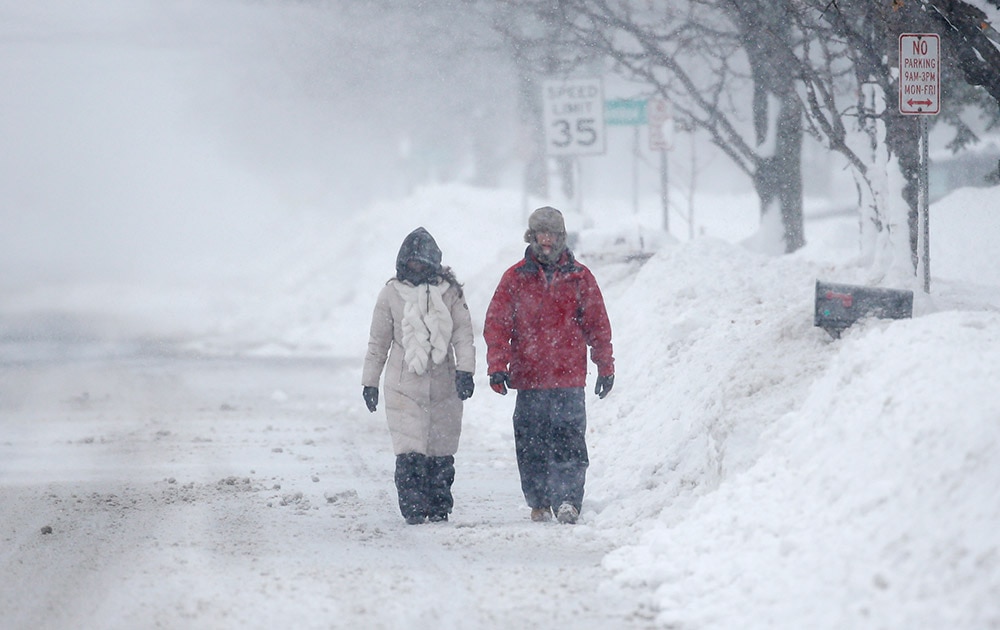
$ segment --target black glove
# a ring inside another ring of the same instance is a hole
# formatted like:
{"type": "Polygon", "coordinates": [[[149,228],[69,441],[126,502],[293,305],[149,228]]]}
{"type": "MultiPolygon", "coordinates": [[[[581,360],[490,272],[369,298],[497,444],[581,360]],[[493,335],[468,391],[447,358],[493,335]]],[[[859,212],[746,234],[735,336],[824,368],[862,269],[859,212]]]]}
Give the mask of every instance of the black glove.
{"type": "Polygon", "coordinates": [[[509,381],[509,375],[505,372],[495,372],[490,375],[490,385],[493,390],[502,395],[506,395],[507,391],[507,384],[509,381]]]}
{"type": "Polygon", "coordinates": [[[379,398],[379,391],[377,387],[365,386],[363,388],[363,397],[369,411],[374,412],[376,411],[379,398]]]}
{"type": "Polygon", "coordinates": [[[471,372],[461,371],[456,371],[456,390],[459,398],[464,401],[472,396],[474,391],[474,386],[473,375],[471,372]]]}
{"type": "Polygon", "coordinates": [[[612,388],[614,383],[614,375],[601,376],[598,376],[596,383],[595,392],[601,399],[605,398],[612,388]]]}

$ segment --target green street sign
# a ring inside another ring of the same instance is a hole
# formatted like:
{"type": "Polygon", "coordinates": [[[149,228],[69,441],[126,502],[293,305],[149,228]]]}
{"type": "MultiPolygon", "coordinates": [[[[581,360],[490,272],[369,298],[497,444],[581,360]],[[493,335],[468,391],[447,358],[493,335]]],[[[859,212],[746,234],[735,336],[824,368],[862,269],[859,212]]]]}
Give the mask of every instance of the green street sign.
{"type": "Polygon", "coordinates": [[[646,100],[622,99],[613,99],[605,101],[605,124],[617,126],[635,126],[647,124],[646,100]]]}

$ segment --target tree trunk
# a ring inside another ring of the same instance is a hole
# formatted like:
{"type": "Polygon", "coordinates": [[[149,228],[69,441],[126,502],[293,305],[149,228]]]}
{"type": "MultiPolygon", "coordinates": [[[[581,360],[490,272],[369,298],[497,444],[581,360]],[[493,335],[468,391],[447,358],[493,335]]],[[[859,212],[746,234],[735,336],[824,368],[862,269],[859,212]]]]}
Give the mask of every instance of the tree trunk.
{"type": "Polygon", "coordinates": [[[747,38],[744,47],[750,63],[754,83],[753,108],[753,121],[758,148],[769,138],[774,138],[771,154],[757,158],[753,181],[761,203],[762,226],[777,225],[766,213],[780,211],[781,236],[784,253],[792,253],[805,245],[802,209],[803,202],[801,160],[803,136],[803,116],[802,105],[796,92],[797,81],[790,67],[793,57],[775,55],[775,50],[787,51],[792,48],[793,35],[787,17],[791,4],[776,0],[757,0],[753,2],[732,3],[728,11],[747,38]],[[772,122],[769,115],[772,101],[777,108],[776,120],[772,122]]]}
{"type": "MultiPolygon", "coordinates": [[[[906,209],[911,271],[916,274],[919,260],[918,241],[919,148],[920,130],[919,117],[901,114],[888,104],[885,111],[886,141],[890,156],[895,156],[904,181],[902,188],[902,198],[906,209]]],[[[884,12],[886,17],[887,49],[894,54],[897,48],[900,35],[905,32],[911,32],[915,25],[921,25],[924,11],[916,6],[903,6],[898,10],[884,12]]],[[[896,56],[891,62],[899,67],[899,60],[896,56]]],[[[898,90],[899,78],[894,84],[898,90]]],[[[927,27],[919,26],[923,31],[927,27]]]]}
{"type": "Polygon", "coordinates": [[[547,160],[544,142],[544,133],[542,105],[540,86],[530,68],[523,63],[518,67],[519,75],[519,100],[522,124],[526,130],[526,137],[530,139],[529,156],[525,165],[524,178],[524,188],[527,194],[542,198],[548,198],[548,183],[547,160]]]}
{"type": "Polygon", "coordinates": [[[890,151],[897,159],[904,181],[902,192],[902,198],[906,207],[908,234],[912,272],[916,274],[919,260],[918,241],[918,209],[920,154],[920,122],[918,116],[905,116],[887,109],[887,141],[890,151]]]}
{"type": "Polygon", "coordinates": [[[791,253],[804,246],[803,203],[801,160],[801,150],[803,139],[803,126],[801,105],[795,94],[786,94],[778,103],[779,108],[775,131],[775,143],[772,155],[761,159],[754,175],[754,185],[760,201],[763,225],[767,223],[762,216],[777,209],[781,213],[782,236],[785,253],[791,253]]]}

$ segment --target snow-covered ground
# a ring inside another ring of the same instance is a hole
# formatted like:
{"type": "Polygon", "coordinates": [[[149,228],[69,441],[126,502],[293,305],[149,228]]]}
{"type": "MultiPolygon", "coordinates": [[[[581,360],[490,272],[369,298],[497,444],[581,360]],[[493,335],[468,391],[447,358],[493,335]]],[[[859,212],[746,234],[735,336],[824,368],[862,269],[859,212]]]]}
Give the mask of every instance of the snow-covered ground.
{"type": "Polygon", "coordinates": [[[213,283],[204,278],[171,286],[119,283],[10,290],[4,295],[0,462],[4,583],[0,591],[7,627],[261,627],[284,621],[303,627],[505,627],[562,614],[579,627],[1000,628],[1000,494],[1000,388],[1000,274],[990,260],[1000,229],[990,191],[959,190],[932,208],[932,293],[916,290],[912,320],[866,320],[835,340],[812,323],[815,280],[867,285],[871,271],[852,262],[856,234],[850,218],[823,218],[807,223],[808,248],[790,257],[760,256],[739,243],[756,230],[753,199],[702,199],[705,235],[689,242],[654,235],[655,214],[633,215],[609,202],[590,215],[577,247],[603,286],[614,328],[618,373],[614,392],[603,402],[588,394],[591,466],[582,521],[575,527],[531,524],[517,488],[510,421],[514,397],[493,395],[480,368],[458,459],[455,512],[449,525],[407,527],[395,512],[388,438],[381,415],[365,412],[358,382],[371,307],[404,235],[419,224],[431,230],[466,289],[477,328],[500,272],[522,254],[523,211],[517,194],[432,186],[399,203],[380,203],[347,223],[313,214],[277,225],[252,274],[213,283]]]}
{"type": "Polygon", "coordinates": [[[4,434],[0,446],[0,489],[3,628],[437,628],[530,626],[558,601],[562,612],[584,628],[643,627],[635,595],[616,596],[599,563],[614,544],[591,528],[535,527],[524,515],[515,468],[501,425],[483,419],[468,426],[455,489],[458,505],[449,524],[408,527],[398,515],[392,483],[393,459],[382,419],[358,407],[358,360],[224,359],[164,355],[162,347],[111,360],[63,357],[2,365],[4,434]]]}

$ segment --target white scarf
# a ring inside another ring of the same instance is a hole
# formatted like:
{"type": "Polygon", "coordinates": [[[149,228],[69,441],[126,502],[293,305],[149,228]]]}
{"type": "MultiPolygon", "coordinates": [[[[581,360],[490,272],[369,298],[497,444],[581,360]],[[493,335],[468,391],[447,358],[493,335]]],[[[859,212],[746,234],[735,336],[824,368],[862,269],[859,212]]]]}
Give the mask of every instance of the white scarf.
{"type": "Polygon", "coordinates": [[[450,344],[453,322],[450,312],[443,300],[443,294],[450,285],[445,281],[437,285],[425,284],[414,286],[396,281],[394,286],[404,303],[401,325],[403,335],[402,340],[405,361],[411,371],[419,375],[427,370],[429,358],[435,364],[439,364],[445,359],[450,344]]]}

